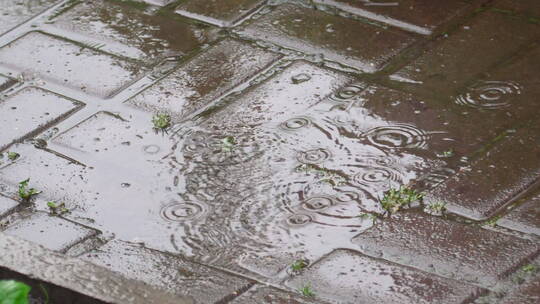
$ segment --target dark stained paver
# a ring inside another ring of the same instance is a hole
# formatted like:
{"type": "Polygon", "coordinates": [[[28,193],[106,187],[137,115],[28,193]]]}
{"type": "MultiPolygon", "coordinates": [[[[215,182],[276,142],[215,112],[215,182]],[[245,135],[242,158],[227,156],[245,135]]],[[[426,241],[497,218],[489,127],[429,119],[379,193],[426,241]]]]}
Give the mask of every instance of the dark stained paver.
{"type": "Polygon", "coordinates": [[[404,32],[389,30],[355,20],[340,18],[330,14],[290,4],[284,4],[239,30],[240,34],[256,39],[267,41],[278,45],[312,54],[322,54],[328,59],[352,66],[366,72],[374,72],[380,70],[391,57],[415,41],[414,37],[409,35],[404,32]]]}
{"type": "Polygon", "coordinates": [[[197,110],[201,110],[211,102],[243,82],[254,76],[280,57],[279,55],[256,48],[248,44],[239,41],[226,39],[220,42],[205,52],[163,79],[152,87],[127,102],[138,107],[154,112],[166,112],[171,114],[174,118],[179,119],[197,110]]]}
{"type": "Polygon", "coordinates": [[[448,203],[448,209],[463,216],[478,220],[484,220],[492,216],[523,191],[533,184],[540,176],[540,135],[537,121],[533,121],[532,124],[518,131],[509,138],[495,146],[492,150],[479,159],[473,162],[470,170],[462,170],[435,189],[431,191],[426,201],[431,202],[440,201],[448,203]]]}
{"type": "MultiPolygon", "coordinates": [[[[540,2],[533,0],[498,0],[493,3],[493,6],[495,9],[506,10],[513,13],[524,14],[530,16],[540,17],[540,2]]],[[[538,21],[537,19],[533,19],[530,21],[538,21]]]]}
{"type": "Polygon", "coordinates": [[[264,0],[189,0],[179,5],[176,11],[179,14],[223,27],[229,27],[244,16],[254,10],[265,2],[264,0]]]}
{"type": "Polygon", "coordinates": [[[9,224],[7,228],[2,231],[6,234],[19,237],[23,239],[37,243],[49,249],[63,252],[83,240],[96,235],[97,231],[88,228],[61,218],[44,213],[35,213],[29,216],[24,216],[9,224]]]}
{"type": "Polygon", "coordinates": [[[314,0],[318,3],[335,6],[342,9],[358,15],[364,17],[387,23],[391,25],[422,34],[430,34],[433,29],[452,18],[461,11],[468,7],[467,1],[457,0],[440,1],[426,0],[409,0],[387,1],[368,1],[346,0],[314,0]]]}
{"type": "Polygon", "coordinates": [[[31,32],[9,44],[0,48],[0,66],[4,66],[14,73],[19,73],[23,72],[36,73],[43,79],[61,85],[65,85],[73,89],[79,90],[102,97],[108,97],[136,78],[142,70],[134,63],[88,48],[81,47],[66,40],[39,32],[31,32]]]}
{"type": "Polygon", "coordinates": [[[515,290],[509,293],[500,303],[503,304],[515,304],[532,303],[536,303],[540,302],[540,275],[535,276],[537,277],[531,279],[515,290]]]}
{"type": "Polygon", "coordinates": [[[488,10],[477,14],[465,24],[461,26],[446,36],[441,37],[435,46],[423,54],[417,59],[390,77],[397,80],[404,79],[404,87],[407,82],[416,83],[408,85],[411,91],[421,93],[426,96],[443,99],[456,95],[456,91],[462,88],[466,83],[479,74],[496,64],[512,55],[539,36],[539,25],[530,23],[523,19],[513,17],[500,13],[488,10]]]}
{"type": "Polygon", "coordinates": [[[317,297],[336,303],[361,304],[366,303],[462,303],[479,293],[479,289],[473,286],[469,286],[459,282],[438,277],[419,271],[365,256],[351,251],[339,250],[334,252],[323,260],[312,266],[302,274],[288,281],[287,285],[297,288],[302,288],[309,285],[317,297]]]}
{"type": "Polygon", "coordinates": [[[540,246],[532,242],[472,226],[430,216],[415,212],[404,212],[377,223],[373,228],[358,236],[354,240],[364,253],[374,256],[378,256],[397,263],[408,265],[444,276],[454,278],[461,281],[471,282],[487,286],[491,286],[517,268],[526,263],[540,253],[540,246]]]}
{"type": "Polygon", "coordinates": [[[223,273],[207,267],[192,263],[181,258],[167,255],[144,248],[139,245],[115,241],[111,241],[105,245],[85,255],[84,259],[113,270],[122,274],[131,279],[142,281],[152,286],[157,287],[178,295],[184,295],[196,298],[198,303],[214,303],[231,294],[237,293],[246,288],[251,284],[248,280],[223,273]]]}
{"type": "Polygon", "coordinates": [[[531,196],[525,199],[519,206],[497,221],[497,225],[520,231],[526,233],[532,233],[540,236],[540,194],[536,190],[531,196]]]}
{"type": "Polygon", "coordinates": [[[0,100],[0,113],[1,111],[0,122],[3,130],[0,134],[0,149],[3,149],[14,142],[41,131],[45,128],[60,120],[66,115],[81,108],[84,104],[42,89],[34,87],[28,87],[18,91],[0,100]]]}

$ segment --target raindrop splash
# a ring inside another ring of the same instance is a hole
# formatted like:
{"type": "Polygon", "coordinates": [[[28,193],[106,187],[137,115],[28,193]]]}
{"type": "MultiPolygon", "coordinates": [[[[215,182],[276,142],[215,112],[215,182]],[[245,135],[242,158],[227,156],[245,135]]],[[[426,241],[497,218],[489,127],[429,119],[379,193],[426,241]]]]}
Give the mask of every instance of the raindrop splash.
{"type": "Polygon", "coordinates": [[[468,92],[461,95],[456,98],[455,102],[460,105],[464,105],[476,108],[489,109],[498,109],[508,107],[511,105],[511,97],[517,95],[521,94],[522,89],[520,85],[514,82],[508,81],[509,82],[501,81],[484,81],[470,87],[468,92]]]}

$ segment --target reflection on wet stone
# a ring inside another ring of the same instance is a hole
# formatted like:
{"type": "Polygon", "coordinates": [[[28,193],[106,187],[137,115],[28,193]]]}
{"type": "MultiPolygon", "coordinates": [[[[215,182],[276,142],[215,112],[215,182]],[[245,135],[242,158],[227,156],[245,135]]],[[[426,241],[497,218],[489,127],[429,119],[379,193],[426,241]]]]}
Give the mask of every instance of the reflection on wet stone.
{"type": "Polygon", "coordinates": [[[0,229],[74,255],[90,250],[84,257],[113,270],[180,295],[191,294],[201,303],[351,303],[468,303],[500,289],[512,294],[514,273],[539,255],[537,212],[540,146],[539,87],[540,53],[534,1],[445,1],[413,0],[377,1],[321,0],[301,2],[245,0],[60,1],[56,7],[30,20],[53,2],[19,0],[12,5],[0,2],[0,91],[0,182],[0,229]],[[389,216],[381,204],[389,189],[410,189],[425,193],[422,200],[389,216]],[[29,178],[30,186],[42,192],[29,202],[16,202],[20,181],[29,178]],[[155,114],[170,115],[172,127],[157,133],[151,125],[155,114]],[[69,205],[69,211],[56,217],[47,202],[69,205]],[[309,295],[311,287],[314,299],[295,297],[294,289],[309,295]],[[296,261],[310,261],[303,269],[291,271],[296,261]]]}

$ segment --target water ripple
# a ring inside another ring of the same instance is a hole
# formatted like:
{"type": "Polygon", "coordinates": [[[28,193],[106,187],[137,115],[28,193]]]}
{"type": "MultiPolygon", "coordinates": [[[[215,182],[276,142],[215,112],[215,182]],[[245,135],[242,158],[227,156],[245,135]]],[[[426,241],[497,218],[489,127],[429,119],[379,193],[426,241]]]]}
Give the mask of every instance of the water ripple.
{"type": "Polygon", "coordinates": [[[457,97],[455,101],[457,104],[464,105],[476,108],[491,109],[498,109],[511,106],[511,98],[512,96],[521,94],[522,89],[520,85],[511,81],[483,81],[469,88],[469,91],[457,97]]]}

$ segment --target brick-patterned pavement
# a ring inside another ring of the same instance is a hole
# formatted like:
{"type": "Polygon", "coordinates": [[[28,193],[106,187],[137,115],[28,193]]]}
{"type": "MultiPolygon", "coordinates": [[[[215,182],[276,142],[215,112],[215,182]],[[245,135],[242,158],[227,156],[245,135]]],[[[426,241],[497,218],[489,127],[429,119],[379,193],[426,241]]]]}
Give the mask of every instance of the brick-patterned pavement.
{"type": "Polygon", "coordinates": [[[91,262],[176,295],[191,297],[201,303],[540,303],[540,38],[540,6],[537,0],[317,0],[313,1],[257,0],[148,0],[144,2],[113,0],[0,0],[0,231],[91,262]],[[404,185],[424,193],[422,201],[389,216],[379,203],[387,191],[404,185]],[[156,131],[151,120],[156,114],[170,115],[171,127],[156,131]],[[20,181],[42,192],[25,201],[18,193],[20,181]],[[447,210],[432,210],[439,203],[447,210]]]}

